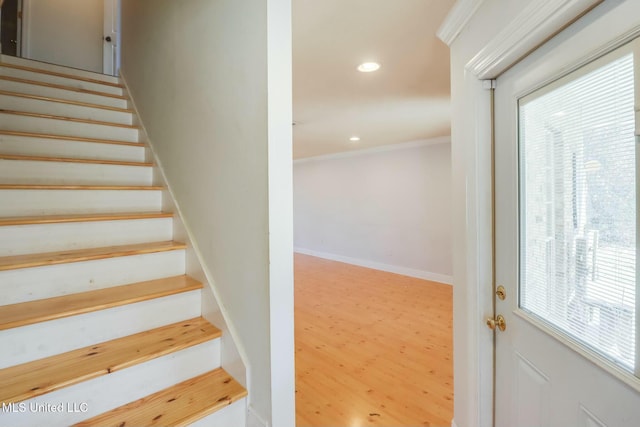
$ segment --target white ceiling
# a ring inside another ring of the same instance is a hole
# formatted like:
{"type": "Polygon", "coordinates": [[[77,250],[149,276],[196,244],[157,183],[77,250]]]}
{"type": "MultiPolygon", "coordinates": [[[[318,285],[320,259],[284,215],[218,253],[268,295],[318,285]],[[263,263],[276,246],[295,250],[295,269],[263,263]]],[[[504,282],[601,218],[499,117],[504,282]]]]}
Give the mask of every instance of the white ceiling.
{"type": "Polygon", "coordinates": [[[450,134],[449,48],[434,35],[455,0],[293,0],[293,44],[294,158],[301,158],[446,136],[450,134]],[[381,69],[372,73],[360,73],[356,68],[361,62],[379,61],[381,69]],[[362,141],[355,143],[349,142],[349,137],[358,135],[362,141]]]}

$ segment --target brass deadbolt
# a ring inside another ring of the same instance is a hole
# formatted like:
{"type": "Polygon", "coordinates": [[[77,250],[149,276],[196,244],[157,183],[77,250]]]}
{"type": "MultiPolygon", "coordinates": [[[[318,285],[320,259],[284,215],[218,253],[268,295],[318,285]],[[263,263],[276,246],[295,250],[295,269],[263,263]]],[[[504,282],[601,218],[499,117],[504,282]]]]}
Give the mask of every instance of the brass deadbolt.
{"type": "Polygon", "coordinates": [[[496,293],[497,297],[501,300],[505,300],[506,296],[506,291],[504,287],[504,286],[501,285],[497,287],[496,293]]]}
{"type": "Polygon", "coordinates": [[[495,319],[491,318],[487,319],[486,323],[490,330],[495,330],[497,326],[500,331],[504,331],[506,328],[506,323],[505,319],[503,315],[497,315],[495,319]]]}

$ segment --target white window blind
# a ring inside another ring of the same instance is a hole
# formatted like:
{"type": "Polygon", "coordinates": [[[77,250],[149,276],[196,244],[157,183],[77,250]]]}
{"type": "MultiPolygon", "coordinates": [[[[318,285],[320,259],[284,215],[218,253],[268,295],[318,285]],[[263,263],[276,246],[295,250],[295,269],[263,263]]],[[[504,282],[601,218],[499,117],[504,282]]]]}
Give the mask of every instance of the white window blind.
{"type": "Polygon", "coordinates": [[[632,53],[614,55],[594,66],[576,72],[520,100],[519,107],[520,247],[520,307],[548,322],[551,326],[631,372],[635,369],[636,263],[636,179],[634,101],[634,62],[632,53]]]}

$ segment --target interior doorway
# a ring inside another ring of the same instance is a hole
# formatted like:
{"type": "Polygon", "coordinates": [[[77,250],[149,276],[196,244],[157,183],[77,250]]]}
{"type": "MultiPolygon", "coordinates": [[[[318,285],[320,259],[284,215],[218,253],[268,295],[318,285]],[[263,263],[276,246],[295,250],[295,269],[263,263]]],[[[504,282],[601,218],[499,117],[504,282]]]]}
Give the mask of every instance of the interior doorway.
{"type": "Polygon", "coordinates": [[[453,414],[452,311],[452,268],[450,110],[450,59],[447,47],[437,39],[436,32],[455,0],[409,0],[394,3],[385,0],[309,2],[294,0],[292,9],[293,139],[293,176],[296,390],[297,426],[389,426],[450,425],[453,414]]]}
{"type": "Polygon", "coordinates": [[[1,30],[0,38],[1,44],[1,53],[13,56],[21,56],[21,26],[22,0],[5,0],[2,2],[1,13],[1,22],[0,26],[1,30]]]}
{"type": "Polygon", "coordinates": [[[41,0],[36,2],[31,0],[3,0],[1,11],[1,54],[8,55],[110,75],[118,75],[120,63],[120,18],[121,0],[41,0]]]}

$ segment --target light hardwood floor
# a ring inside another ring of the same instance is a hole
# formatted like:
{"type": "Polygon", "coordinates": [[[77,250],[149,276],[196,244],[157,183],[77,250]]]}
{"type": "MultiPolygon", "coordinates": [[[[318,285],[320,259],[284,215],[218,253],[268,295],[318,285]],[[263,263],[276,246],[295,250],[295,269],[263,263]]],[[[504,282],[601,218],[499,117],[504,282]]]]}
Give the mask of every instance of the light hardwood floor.
{"type": "Polygon", "coordinates": [[[450,426],[453,413],[452,316],[452,290],[451,286],[298,254],[295,254],[296,413],[297,427],[422,426],[450,426]]]}

